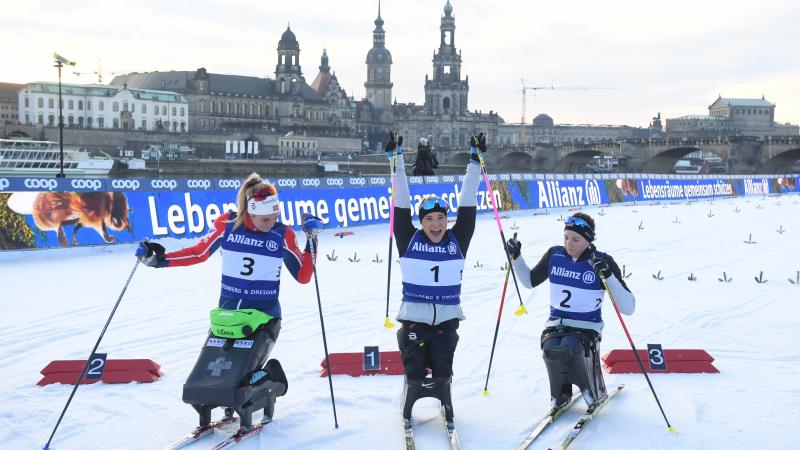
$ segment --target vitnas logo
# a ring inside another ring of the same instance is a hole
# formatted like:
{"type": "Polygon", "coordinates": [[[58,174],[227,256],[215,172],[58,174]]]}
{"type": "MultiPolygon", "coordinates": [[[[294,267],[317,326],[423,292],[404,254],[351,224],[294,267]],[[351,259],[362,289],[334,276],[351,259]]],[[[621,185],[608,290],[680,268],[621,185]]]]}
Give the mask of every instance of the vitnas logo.
{"type": "Polygon", "coordinates": [[[26,178],[23,183],[25,187],[32,189],[44,189],[49,191],[56,189],[58,184],[56,180],[51,179],[31,178],[26,178]]]}

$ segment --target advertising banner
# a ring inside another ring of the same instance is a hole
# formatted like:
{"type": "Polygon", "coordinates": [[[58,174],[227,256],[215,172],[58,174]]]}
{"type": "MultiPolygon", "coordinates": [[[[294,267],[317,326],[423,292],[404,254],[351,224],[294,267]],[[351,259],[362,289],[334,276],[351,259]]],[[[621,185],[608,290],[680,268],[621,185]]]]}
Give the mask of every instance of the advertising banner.
{"type": "MultiPolygon", "coordinates": [[[[241,183],[240,179],[119,179],[79,178],[71,179],[0,177],[0,250],[106,244],[138,241],[145,238],[190,238],[202,236],[217,217],[227,211],[236,209],[236,193],[241,183]]],[[[798,192],[798,176],[750,177],[723,175],[714,178],[667,175],[623,174],[584,175],[522,174],[490,174],[493,193],[500,211],[535,209],[573,208],[632,201],[690,200],[719,197],[774,194],[798,192]]],[[[311,213],[321,218],[327,229],[388,222],[390,210],[391,178],[379,177],[282,178],[265,180],[277,186],[281,202],[281,221],[297,229],[304,213],[311,213]]],[[[458,175],[409,177],[412,211],[414,215],[423,196],[433,194],[445,199],[452,205],[450,215],[455,216],[463,176],[458,175]]],[[[476,198],[479,212],[490,212],[493,204],[482,181],[476,198]]]]}

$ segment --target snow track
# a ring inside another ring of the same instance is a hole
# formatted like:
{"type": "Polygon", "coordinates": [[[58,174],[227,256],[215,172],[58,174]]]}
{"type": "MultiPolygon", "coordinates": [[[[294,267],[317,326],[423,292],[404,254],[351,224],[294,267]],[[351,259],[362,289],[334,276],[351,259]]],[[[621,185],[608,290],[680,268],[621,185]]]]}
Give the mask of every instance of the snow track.
{"type": "MultiPolygon", "coordinates": [[[[665,348],[703,348],[716,358],[717,375],[651,375],[667,416],[681,434],[669,435],[642,375],[606,375],[606,385],[625,384],[627,392],[602,411],[574,444],[574,449],[787,448],[795,441],[793,413],[800,394],[800,352],[797,345],[800,288],[786,281],[800,269],[800,207],[793,197],[781,199],[750,198],[674,204],[640,204],[587,210],[597,221],[598,248],[609,253],[633,275],[625,280],[637,297],[637,311],[625,320],[638,347],[657,342],[665,348]],[[753,281],[763,269],[767,284],[753,281]],[[734,281],[719,283],[723,272],[734,281]],[[756,244],[744,244],[751,233],[756,244]],[[661,271],[662,281],[651,277],[661,271]]],[[[133,266],[133,245],[0,253],[2,347],[0,437],[4,449],[42,448],[72,387],[61,385],[35,387],[41,369],[53,359],[85,359],[133,266]]],[[[81,386],[53,442],[61,450],[92,448],[151,449],[165,446],[196,426],[196,413],[181,401],[181,390],[206,336],[209,310],[216,305],[219,287],[219,255],[199,266],[161,270],[139,267],[99,349],[111,358],[151,358],[163,366],[164,378],[151,384],[81,386]]],[[[454,367],[453,398],[457,426],[464,449],[513,449],[549,405],[549,388],[538,342],[549,298],[547,283],[532,291],[520,288],[530,315],[518,317],[513,314],[519,303],[510,280],[489,386],[490,396],[482,394],[504,275],[500,269],[505,263],[493,216],[481,215],[466,261],[462,297],[467,320],[461,323],[454,367]]],[[[298,285],[284,272],[281,294],[284,322],[273,356],[281,361],[289,379],[289,393],[277,401],[275,420],[260,436],[240,445],[241,449],[387,449],[402,449],[400,377],[380,376],[356,378],[336,375],[333,380],[341,429],[334,430],[327,381],[318,376],[323,355],[314,285],[298,285]]],[[[384,329],[387,225],[352,228],[355,234],[341,239],[328,230],[321,235],[318,272],[330,352],[360,352],[365,345],[378,345],[383,350],[396,350],[395,330],[384,329]],[[337,262],[325,257],[335,249],[337,262]],[[356,252],[360,262],[349,262],[356,252]],[[372,262],[377,252],[382,262],[372,262]]],[[[549,246],[561,243],[562,224],[556,220],[569,212],[556,210],[545,216],[522,210],[503,215],[506,235],[515,223],[526,261],[533,266],[549,246]]],[[[421,449],[446,447],[436,402],[423,398],[414,409],[417,443],[421,449]]],[[[602,351],[630,348],[610,305],[606,304],[602,351]]],[[[535,448],[557,445],[584,407],[581,400],[539,439],[535,448]]],[[[393,261],[391,316],[398,310],[401,287],[399,265],[393,261]]],[[[171,250],[190,242],[169,240],[163,243],[171,250]]],[[[213,438],[191,448],[211,448],[213,438]]]]}

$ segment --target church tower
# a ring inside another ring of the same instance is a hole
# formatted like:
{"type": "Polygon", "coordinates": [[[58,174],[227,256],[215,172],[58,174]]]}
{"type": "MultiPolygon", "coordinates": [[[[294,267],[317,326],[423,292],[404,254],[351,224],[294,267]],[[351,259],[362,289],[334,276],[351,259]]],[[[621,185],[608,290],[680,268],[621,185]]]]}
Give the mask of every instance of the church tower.
{"type": "Polygon", "coordinates": [[[455,48],[455,19],[452,13],[453,8],[449,1],[447,0],[441,20],[440,31],[440,48],[434,52],[433,61],[433,75],[431,80],[426,74],[425,89],[425,110],[430,114],[438,116],[443,115],[458,116],[467,114],[468,108],[468,76],[465,80],[461,80],[461,53],[455,48]]]}
{"type": "Polygon", "coordinates": [[[385,32],[383,28],[384,22],[380,14],[380,3],[379,1],[378,16],[374,22],[375,26],[373,33],[373,46],[369,51],[367,55],[366,62],[368,70],[367,81],[365,84],[366,92],[366,98],[373,106],[376,110],[390,111],[391,107],[391,92],[393,85],[391,82],[391,69],[392,59],[391,54],[385,47],[385,32]]]}
{"type": "Polygon", "coordinates": [[[302,75],[299,59],[300,48],[295,36],[288,25],[287,30],[283,33],[279,42],[277,51],[278,55],[278,61],[275,71],[276,88],[279,94],[299,94],[301,85],[305,82],[302,75]]]}

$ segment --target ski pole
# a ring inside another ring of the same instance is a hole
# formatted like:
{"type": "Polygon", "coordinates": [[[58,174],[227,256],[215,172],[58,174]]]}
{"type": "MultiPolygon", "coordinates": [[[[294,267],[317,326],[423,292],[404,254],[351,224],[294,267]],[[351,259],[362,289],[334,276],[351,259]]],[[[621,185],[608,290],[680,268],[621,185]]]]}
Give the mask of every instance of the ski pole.
{"type": "MultiPolygon", "coordinates": [[[[494,197],[492,188],[489,180],[484,158],[481,151],[477,149],[475,149],[479,159],[482,172],[493,209],[494,214],[501,238],[503,250],[507,258],[507,262],[510,269],[512,265],[511,259],[506,249],[506,241],[496,203],[494,197]]],[[[528,313],[524,305],[515,273],[512,268],[511,273],[519,300],[520,304],[519,308],[515,311],[515,315],[519,316],[528,313]]]]}
{"type": "Polygon", "coordinates": [[[307,237],[308,237],[312,254],[312,264],[319,312],[324,349],[326,366],[327,371],[333,411],[335,426],[338,430],[338,420],[336,410],[335,401],[332,383],[332,378],[330,361],[327,344],[324,322],[321,303],[316,264],[317,249],[313,239],[316,235],[316,229],[312,233],[307,232],[307,237]]]}
{"type": "Polygon", "coordinates": [[[91,356],[94,355],[122,299],[133,276],[140,262],[138,258],[137,258],[136,262],[104,326],[86,362],[65,405],[55,426],[47,442],[43,448],[44,450],[48,450],[51,442],[80,384],[86,373],[91,361],[91,356]]]}
{"type": "Polygon", "coordinates": [[[392,263],[393,241],[393,225],[394,219],[395,197],[396,173],[396,166],[397,152],[394,150],[391,165],[392,178],[391,179],[391,186],[392,190],[391,195],[389,231],[389,244],[387,264],[388,264],[387,285],[386,310],[384,325],[389,330],[395,326],[389,316],[390,288],[392,263]]]}
{"type": "Polygon", "coordinates": [[[612,294],[607,284],[607,280],[601,273],[599,276],[607,292],[627,338],[633,351],[635,357],[642,372],[646,379],[650,389],[655,399],[663,417],[668,427],[668,432],[677,432],[669,422],[660,402],[658,398],[641,359],[639,356],[633,341],[630,335],[612,294]]]}
{"type": "MultiPolygon", "coordinates": [[[[493,357],[499,329],[504,303],[504,301],[507,289],[509,277],[509,272],[513,269],[509,266],[506,271],[504,284],[502,292],[496,327],[494,333],[493,341],[490,356],[489,366],[488,367],[485,385],[483,393],[485,395],[489,395],[488,387],[488,383],[492,365],[493,357]]],[[[515,235],[516,238],[516,232],[515,235]]]]}

